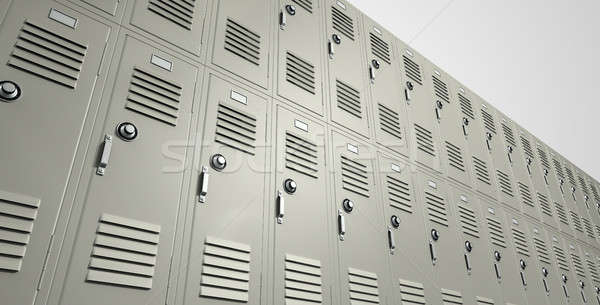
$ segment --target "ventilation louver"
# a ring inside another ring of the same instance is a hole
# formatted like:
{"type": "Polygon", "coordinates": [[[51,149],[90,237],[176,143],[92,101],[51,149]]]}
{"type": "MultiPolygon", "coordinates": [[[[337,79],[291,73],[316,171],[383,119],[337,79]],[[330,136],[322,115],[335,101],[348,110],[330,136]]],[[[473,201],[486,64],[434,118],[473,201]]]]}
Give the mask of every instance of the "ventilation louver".
{"type": "Polygon", "coordinates": [[[369,197],[369,187],[367,166],[363,164],[358,161],[352,160],[344,156],[341,156],[342,180],[342,185],[343,189],[364,197],[369,197]]]}
{"type": "Polygon", "coordinates": [[[534,158],[534,154],[532,149],[531,144],[529,140],[522,136],[520,137],[524,153],[530,158],[532,159],[534,158]]]}
{"type": "Polygon", "coordinates": [[[336,88],[337,106],[351,115],[357,118],[362,118],[362,113],[360,96],[360,92],[356,89],[349,85],[339,80],[336,80],[336,88]]]}
{"type": "Polygon", "coordinates": [[[513,189],[511,181],[509,176],[503,172],[499,170],[497,170],[497,177],[501,192],[511,197],[514,197],[513,189]]]}
{"type": "Polygon", "coordinates": [[[564,174],[562,168],[562,166],[558,160],[554,159],[553,160],[554,165],[556,173],[556,174],[559,178],[564,179],[564,174]]]}
{"type": "Polygon", "coordinates": [[[371,49],[373,56],[374,56],[382,60],[388,64],[391,64],[391,61],[390,48],[389,44],[382,39],[378,37],[374,34],[370,32],[370,41],[371,49]]]}
{"type": "Polygon", "coordinates": [[[488,167],[486,162],[474,156],[473,157],[473,163],[476,177],[479,181],[484,183],[488,185],[491,185],[491,179],[488,167]]]}
{"type": "Polygon", "coordinates": [[[435,76],[432,77],[433,80],[434,90],[437,97],[443,101],[447,103],[451,102],[450,101],[450,97],[449,90],[446,84],[441,80],[435,76]]]}
{"type": "Polygon", "coordinates": [[[564,250],[556,245],[553,245],[554,254],[555,254],[558,266],[560,269],[566,272],[569,272],[569,265],[567,261],[567,258],[564,252],[564,250]]]}
{"type": "Polygon", "coordinates": [[[484,126],[489,132],[494,134],[496,133],[496,129],[494,119],[492,115],[488,113],[485,109],[481,109],[482,117],[484,122],[484,126]]]}
{"type": "Polygon", "coordinates": [[[570,183],[571,183],[571,185],[575,186],[576,184],[575,178],[572,171],[569,167],[565,166],[564,168],[570,183]]]}
{"type": "Polygon", "coordinates": [[[193,23],[195,4],[195,0],[150,0],[148,5],[148,9],[153,12],[182,27],[187,30],[191,30],[193,23]]]}
{"type": "Polygon", "coordinates": [[[286,81],[314,95],[315,93],[315,67],[311,63],[288,51],[286,58],[286,81]]]}
{"type": "Polygon", "coordinates": [[[391,206],[407,213],[413,213],[410,185],[403,181],[394,177],[387,175],[387,181],[388,197],[391,206]]]}
{"type": "Polygon", "coordinates": [[[37,217],[40,204],[40,200],[23,196],[0,191],[0,271],[4,271],[17,272],[21,270],[23,261],[33,230],[34,223],[37,217]]]}
{"type": "Polygon", "coordinates": [[[491,241],[491,243],[497,246],[504,248],[506,248],[506,241],[505,239],[503,230],[502,225],[499,221],[493,218],[489,217],[486,218],[489,232],[491,241]]]}
{"type": "Polygon", "coordinates": [[[354,30],[354,24],[353,19],[338,9],[334,6],[332,6],[332,15],[333,29],[340,32],[341,34],[354,41],[355,37],[354,30]]]}
{"type": "Polygon", "coordinates": [[[578,214],[575,212],[570,210],[571,220],[574,225],[574,227],[578,232],[583,233],[585,233],[584,232],[581,221],[578,214]]]}
{"type": "Polygon", "coordinates": [[[286,159],[285,164],[286,168],[290,169],[313,178],[319,178],[318,173],[318,166],[317,145],[312,141],[288,131],[286,133],[286,159]]]}
{"type": "Polygon", "coordinates": [[[592,280],[596,285],[600,284],[600,274],[599,274],[597,266],[592,259],[588,258],[586,258],[586,262],[588,267],[588,270],[590,274],[592,280]]]}
{"type": "Polygon", "coordinates": [[[462,231],[463,233],[471,236],[476,238],[480,237],[479,233],[478,220],[475,212],[467,205],[463,203],[458,203],[458,214],[462,231]]]}
{"type": "Polygon", "coordinates": [[[402,128],[400,124],[400,117],[399,113],[386,106],[380,103],[378,105],[380,124],[380,129],[390,135],[402,140],[403,136],[402,128]]]}
{"type": "Polygon", "coordinates": [[[461,110],[463,114],[464,115],[472,120],[476,119],[475,118],[472,103],[470,100],[461,94],[458,94],[460,103],[461,110]]]}
{"type": "Polygon", "coordinates": [[[442,305],[461,305],[463,304],[463,300],[462,295],[460,292],[442,288],[441,290],[442,298],[442,305]]]}
{"type": "Polygon", "coordinates": [[[424,128],[417,124],[414,124],[415,135],[416,135],[417,148],[423,152],[433,157],[436,156],[434,143],[432,133],[428,130],[424,128]]]}
{"type": "Polygon", "coordinates": [[[255,148],[257,121],[256,117],[248,113],[225,104],[219,103],[217,113],[217,117],[215,141],[231,148],[253,155],[255,154],[255,148]]]}
{"type": "Polygon", "coordinates": [[[477,296],[476,298],[477,304],[475,305],[493,305],[495,304],[493,299],[491,299],[483,297],[477,296]]]}
{"type": "Polygon", "coordinates": [[[406,56],[403,56],[404,65],[405,71],[407,77],[420,85],[422,85],[422,81],[421,70],[419,64],[418,64],[406,56]]]}
{"type": "Polygon", "coordinates": [[[529,257],[530,253],[529,252],[528,244],[526,236],[524,232],[514,227],[513,226],[512,231],[513,239],[515,244],[516,252],[522,255],[529,257]]]}
{"type": "Polygon", "coordinates": [[[586,235],[593,240],[595,240],[594,229],[594,228],[590,220],[586,218],[582,217],[582,221],[585,231],[586,235]]]}
{"type": "Polygon", "coordinates": [[[378,279],[376,274],[352,268],[348,268],[348,275],[350,298],[352,304],[378,304],[380,303],[378,287],[378,279]]]}
{"type": "Polygon", "coordinates": [[[154,119],[172,126],[176,126],[179,115],[181,97],[183,88],[179,85],[142,69],[134,67],[126,103],[125,107],[130,110],[154,119]]]}
{"type": "Polygon", "coordinates": [[[400,279],[399,282],[402,304],[405,305],[416,304],[421,305],[426,304],[424,289],[423,284],[400,279]]]}
{"type": "Polygon", "coordinates": [[[430,192],[425,192],[425,197],[429,219],[429,220],[433,222],[444,226],[448,226],[447,211],[446,204],[444,198],[430,192]]]}
{"type": "Polygon", "coordinates": [[[548,249],[544,240],[534,236],[533,238],[534,244],[534,246],[538,255],[538,260],[543,263],[547,265],[551,265],[550,255],[549,254],[548,249]]]}
{"type": "Polygon", "coordinates": [[[546,153],[542,148],[538,147],[537,149],[538,153],[538,157],[539,155],[543,167],[547,169],[551,168],[550,167],[550,165],[548,157],[546,153]]]}
{"type": "Polygon", "coordinates": [[[261,36],[257,33],[229,18],[228,17],[226,24],[225,44],[224,48],[228,51],[257,66],[261,65],[260,63],[261,36]]]}
{"type": "Polygon", "coordinates": [[[286,254],[285,261],[285,304],[311,304],[320,304],[323,302],[322,287],[322,274],[320,261],[292,255],[286,254]]]}
{"type": "Polygon", "coordinates": [[[531,192],[528,186],[520,182],[518,182],[518,187],[520,195],[521,195],[522,203],[528,206],[533,207],[535,206],[531,192]]]}
{"type": "Polygon", "coordinates": [[[512,146],[515,147],[516,147],[516,143],[514,135],[514,133],[511,127],[510,127],[504,123],[500,124],[502,125],[503,132],[507,143],[512,146]]]}
{"type": "Polygon", "coordinates": [[[303,8],[308,12],[312,14],[313,12],[313,1],[311,0],[292,0],[293,2],[297,4],[303,8]]]}
{"type": "Polygon", "coordinates": [[[552,217],[553,217],[553,215],[551,207],[549,202],[548,197],[538,192],[537,194],[538,202],[540,203],[541,211],[541,212],[547,216],[552,217]]]}
{"type": "Polygon", "coordinates": [[[560,222],[565,225],[568,226],[569,226],[569,222],[567,213],[563,205],[557,202],[554,202],[554,205],[560,222]]]}
{"type": "Polygon", "coordinates": [[[447,141],[446,142],[446,150],[447,152],[449,165],[460,171],[465,172],[465,167],[463,159],[462,154],[461,148],[447,141]]]}
{"type": "Polygon", "coordinates": [[[576,253],[571,253],[571,257],[575,271],[576,274],[580,277],[584,278],[587,276],[586,275],[583,263],[579,255],[575,254],[576,253]]]}

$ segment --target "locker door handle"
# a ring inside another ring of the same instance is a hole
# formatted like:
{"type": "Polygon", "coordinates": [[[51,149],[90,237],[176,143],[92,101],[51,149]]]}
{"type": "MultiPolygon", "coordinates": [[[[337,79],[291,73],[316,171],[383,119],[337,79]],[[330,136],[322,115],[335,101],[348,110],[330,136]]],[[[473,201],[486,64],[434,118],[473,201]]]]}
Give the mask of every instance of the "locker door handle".
{"type": "Polygon", "coordinates": [[[583,289],[580,290],[582,299],[584,303],[587,303],[587,298],[585,294],[583,289]]]}
{"type": "Polygon", "coordinates": [[[346,232],[346,228],[344,215],[343,215],[341,210],[338,210],[338,224],[339,234],[340,240],[344,241],[344,237],[346,232]]]}
{"type": "Polygon", "coordinates": [[[375,71],[374,67],[369,67],[369,74],[371,83],[374,83],[376,77],[375,75],[375,71]]]}
{"type": "Polygon", "coordinates": [[[502,278],[500,268],[498,264],[496,263],[494,263],[494,268],[496,275],[497,279],[500,280],[502,278]]]}
{"type": "Polygon", "coordinates": [[[522,285],[524,286],[527,286],[527,281],[526,281],[524,273],[521,270],[520,275],[522,281],[522,285]]]}
{"type": "Polygon", "coordinates": [[[277,200],[277,221],[279,224],[283,223],[283,218],[285,214],[285,200],[281,191],[278,191],[277,200]]]}
{"type": "Polygon", "coordinates": [[[441,120],[441,114],[439,109],[437,107],[435,110],[436,117],[438,121],[441,120]]]}
{"type": "Polygon", "coordinates": [[[437,261],[437,255],[434,243],[430,241],[429,246],[430,254],[432,262],[435,265],[437,261]]]}
{"type": "Polygon", "coordinates": [[[543,283],[544,287],[546,293],[549,294],[550,290],[549,285],[548,287],[547,280],[545,279],[543,279],[543,283]]]}
{"type": "Polygon", "coordinates": [[[463,124],[462,126],[463,132],[464,135],[467,136],[468,136],[468,133],[467,126],[463,124]]]}
{"type": "Polygon", "coordinates": [[[284,10],[281,10],[279,18],[280,28],[282,30],[284,30],[287,24],[287,19],[286,14],[284,10]]]}
{"type": "Polygon", "coordinates": [[[388,228],[388,235],[389,245],[391,253],[393,253],[396,247],[394,236],[392,229],[393,228],[388,228]]]}
{"type": "Polygon", "coordinates": [[[507,154],[509,163],[512,164],[513,162],[512,157],[512,153],[510,150],[507,154]]]}
{"type": "Polygon", "coordinates": [[[335,54],[334,45],[333,41],[331,40],[329,40],[328,43],[328,51],[330,59],[333,59],[335,54]]]}
{"type": "Polygon", "coordinates": [[[102,176],[104,175],[109,162],[112,146],[112,136],[106,134],[104,140],[103,149],[102,154],[100,158],[96,173],[98,173],[96,174],[102,176]]]}
{"type": "Polygon", "coordinates": [[[465,261],[465,265],[468,272],[469,270],[469,273],[472,269],[470,261],[469,255],[465,253],[464,255],[465,261]]]}
{"type": "Polygon", "coordinates": [[[208,193],[208,186],[210,174],[208,172],[208,168],[204,166],[203,165],[202,170],[200,176],[200,183],[198,195],[198,201],[202,203],[206,202],[206,196],[208,193]]]}
{"type": "Polygon", "coordinates": [[[563,291],[566,298],[569,298],[569,295],[566,285],[562,285],[563,291]]]}

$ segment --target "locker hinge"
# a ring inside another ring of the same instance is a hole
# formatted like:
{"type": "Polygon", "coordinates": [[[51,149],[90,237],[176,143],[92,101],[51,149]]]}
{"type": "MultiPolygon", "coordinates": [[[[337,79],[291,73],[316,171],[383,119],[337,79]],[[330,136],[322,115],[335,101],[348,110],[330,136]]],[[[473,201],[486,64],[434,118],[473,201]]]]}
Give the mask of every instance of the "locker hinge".
{"type": "Polygon", "coordinates": [[[43,266],[40,275],[36,289],[38,291],[40,290],[43,282],[46,271],[49,258],[54,239],[54,234],[51,234],[47,249],[46,250],[43,266]]]}

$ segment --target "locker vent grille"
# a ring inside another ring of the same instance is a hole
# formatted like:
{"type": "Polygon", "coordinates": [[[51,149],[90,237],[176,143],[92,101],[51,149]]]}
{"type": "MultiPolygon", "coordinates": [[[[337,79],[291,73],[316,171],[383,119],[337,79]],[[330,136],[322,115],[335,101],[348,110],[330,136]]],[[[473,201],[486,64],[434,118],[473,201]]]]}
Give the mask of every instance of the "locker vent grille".
{"type": "Polygon", "coordinates": [[[586,261],[588,268],[588,270],[592,279],[596,284],[600,284],[600,275],[597,268],[596,264],[591,259],[587,258],[586,261]]]}
{"type": "Polygon", "coordinates": [[[595,187],[593,183],[590,183],[590,188],[594,197],[596,201],[600,201],[600,193],[599,193],[597,188],[595,187]]]}
{"type": "Polygon", "coordinates": [[[526,236],[524,232],[514,227],[512,229],[512,233],[515,245],[516,251],[518,253],[525,256],[529,257],[530,253],[529,252],[528,244],[526,236]]]}
{"type": "Polygon", "coordinates": [[[446,148],[448,157],[449,165],[460,171],[465,172],[465,167],[462,155],[462,152],[460,147],[456,146],[451,143],[446,141],[446,148]]]}
{"type": "Polygon", "coordinates": [[[586,235],[593,240],[595,240],[594,228],[590,220],[586,218],[582,217],[582,221],[584,226],[586,235]]]}
{"type": "Polygon", "coordinates": [[[477,304],[475,305],[494,305],[494,300],[492,299],[487,298],[478,296],[476,298],[477,304]]]}
{"type": "Polygon", "coordinates": [[[342,176],[342,184],[343,189],[368,198],[369,196],[369,185],[367,173],[367,166],[357,161],[348,158],[344,156],[341,156],[342,176]]]}
{"type": "Polygon", "coordinates": [[[554,205],[557,212],[558,217],[560,222],[567,226],[569,226],[569,223],[567,214],[563,205],[557,202],[554,202],[554,205]]]}
{"type": "Polygon", "coordinates": [[[322,278],[321,265],[320,261],[291,255],[286,254],[285,263],[285,304],[306,304],[310,303],[319,304],[323,302],[322,289],[322,278]]]}
{"type": "Polygon", "coordinates": [[[312,14],[313,12],[313,1],[311,0],[291,0],[312,14]]]}
{"type": "Polygon", "coordinates": [[[567,258],[564,252],[564,250],[556,245],[553,245],[554,254],[555,254],[557,261],[558,267],[562,270],[566,272],[569,272],[569,265],[567,262],[567,258]]]}
{"type": "Polygon", "coordinates": [[[482,116],[484,123],[484,127],[490,132],[494,134],[496,133],[496,129],[494,119],[492,115],[488,113],[485,109],[481,109],[482,116]]]}
{"type": "Polygon", "coordinates": [[[457,305],[463,304],[463,301],[462,294],[459,292],[447,289],[442,288],[441,291],[442,297],[442,301],[443,301],[442,305],[448,305],[459,304],[457,305]]]}
{"type": "Polygon", "coordinates": [[[549,202],[547,196],[544,195],[538,192],[537,194],[538,200],[539,201],[542,213],[550,217],[553,217],[553,215],[551,207],[549,202]]]}
{"type": "Polygon", "coordinates": [[[402,304],[404,305],[417,304],[422,305],[426,303],[423,284],[400,279],[399,284],[401,295],[402,304]]]}
{"type": "Polygon", "coordinates": [[[591,194],[590,193],[589,190],[585,181],[581,176],[577,176],[578,180],[580,186],[582,191],[587,195],[591,194]]]}
{"type": "Polygon", "coordinates": [[[345,36],[354,41],[355,37],[354,36],[354,23],[352,18],[345,14],[334,6],[332,6],[332,13],[333,29],[338,31],[345,36]]]}
{"type": "Polygon", "coordinates": [[[474,211],[470,207],[463,203],[458,203],[458,213],[461,225],[462,231],[463,233],[471,236],[476,238],[480,237],[479,233],[478,220],[476,215],[474,211]]]}
{"type": "Polygon", "coordinates": [[[215,141],[222,144],[237,150],[253,155],[255,154],[255,148],[257,121],[256,117],[250,114],[221,103],[218,106],[217,115],[216,132],[215,141]]]}
{"type": "Polygon", "coordinates": [[[434,90],[437,97],[444,101],[448,103],[450,102],[450,96],[448,88],[446,84],[435,76],[432,77],[433,80],[434,90]]]}
{"type": "Polygon", "coordinates": [[[411,194],[410,185],[407,183],[398,179],[388,175],[387,180],[388,194],[391,206],[401,210],[407,213],[413,213],[411,198],[411,194]]]}
{"type": "Polygon", "coordinates": [[[448,226],[447,211],[445,200],[441,197],[434,194],[430,192],[425,192],[425,196],[429,218],[430,221],[434,222],[447,227],[448,226]]]}
{"type": "Polygon", "coordinates": [[[503,172],[499,170],[497,170],[498,183],[499,183],[500,188],[501,192],[511,197],[513,197],[514,196],[511,181],[508,175],[503,172]]]}
{"type": "Polygon", "coordinates": [[[404,65],[406,76],[420,85],[422,85],[422,79],[421,72],[419,64],[418,64],[406,56],[403,56],[404,65]]]}
{"type": "Polygon", "coordinates": [[[538,155],[544,168],[549,169],[550,167],[550,165],[548,157],[545,151],[540,147],[537,148],[538,154],[538,155]]]}
{"type": "Polygon", "coordinates": [[[471,119],[471,120],[475,119],[472,104],[470,100],[461,94],[458,94],[462,113],[467,117],[471,119]]]}
{"type": "Polygon", "coordinates": [[[370,33],[370,41],[372,53],[374,56],[379,58],[389,64],[391,64],[391,62],[390,47],[388,43],[383,40],[372,33],[370,33]]]}
{"type": "Polygon", "coordinates": [[[435,148],[431,131],[424,128],[417,124],[414,124],[417,144],[417,148],[423,152],[431,156],[435,157],[435,148]]]}
{"type": "Polygon", "coordinates": [[[159,242],[160,226],[135,220],[108,214],[102,214],[99,221],[86,279],[87,281],[146,289],[151,289],[155,268],[159,242]]]}
{"type": "Polygon", "coordinates": [[[596,233],[599,237],[600,235],[600,225],[596,225],[594,226],[595,228],[596,233]]]}
{"type": "Polygon", "coordinates": [[[539,261],[547,265],[551,265],[551,262],[547,247],[545,241],[537,237],[533,237],[534,245],[535,248],[537,252],[539,261]]]}
{"type": "Polygon", "coordinates": [[[502,125],[503,132],[507,143],[512,146],[515,147],[516,147],[516,143],[514,135],[514,133],[511,127],[510,127],[504,123],[500,124],[502,125]]]}
{"type": "Polygon", "coordinates": [[[0,270],[16,272],[20,271],[33,228],[34,223],[37,217],[40,200],[0,191],[0,270]]]}
{"type": "Polygon", "coordinates": [[[489,217],[486,218],[489,232],[491,241],[494,245],[504,248],[506,248],[506,243],[502,226],[500,222],[493,218],[489,217]]]}
{"type": "Polygon", "coordinates": [[[378,105],[379,112],[380,126],[381,130],[399,139],[402,139],[402,130],[400,124],[400,116],[397,112],[386,106],[380,103],[378,105]]]}
{"type": "Polygon", "coordinates": [[[554,159],[553,160],[553,161],[557,176],[562,179],[564,179],[564,174],[562,170],[562,166],[558,160],[554,159]]]}
{"type": "Polygon", "coordinates": [[[566,172],[570,183],[574,186],[576,185],[576,182],[572,171],[569,167],[565,166],[564,168],[566,172]]]}
{"type": "Polygon", "coordinates": [[[313,142],[305,138],[292,133],[288,131],[286,134],[286,162],[285,164],[286,168],[293,170],[313,178],[318,178],[318,158],[316,149],[317,145],[313,142]]]}
{"type": "Polygon", "coordinates": [[[574,225],[574,228],[578,231],[582,233],[584,233],[584,232],[581,221],[577,213],[573,211],[570,211],[571,219],[574,225]]]}
{"type": "Polygon", "coordinates": [[[350,299],[352,304],[366,304],[364,303],[378,304],[380,303],[378,287],[378,280],[376,274],[352,268],[348,268],[348,273],[349,285],[350,299]]]}
{"type": "Polygon", "coordinates": [[[362,114],[360,96],[360,92],[349,85],[339,80],[336,80],[337,105],[341,109],[358,118],[362,118],[362,114]]]}
{"type": "Polygon", "coordinates": [[[526,155],[532,159],[534,158],[534,156],[532,148],[529,140],[522,136],[520,137],[523,148],[524,151],[526,155]]]}
{"type": "Polygon", "coordinates": [[[518,186],[520,195],[521,195],[522,203],[528,206],[533,207],[535,206],[533,200],[533,198],[530,191],[529,186],[526,185],[520,182],[518,182],[518,186]]]}
{"type": "Polygon", "coordinates": [[[161,77],[156,76],[148,72],[136,67],[133,71],[126,103],[125,107],[130,110],[172,126],[176,126],[179,114],[180,100],[182,92],[182,87],[161,77]]]}
{"type": "Polygon", "coordinates": [[[229,18],[228,17],[226,24],[225,44],[224,48],[228,51],[257,66],[260,65],[261,36],[255,32],[229,18]]]}
{"type": "Polygon", "coordinates": [[[474,156],[473,157],[473,163],[477,180],[484,183],[488,185],[491,185],[491,178],[489,172],[488,166],[487,166],[486,162],[474,156]]]}
{"type": "Polygon", "coordinates": [[[150,0],[149,2],[148,9],[153,12],[182,27],[190,31],[193,23],[195,4],[195,0],[150,0]]]}
{"type": "Polygon", "coordinates": [[[290,83],[314,95],[315,93],[315,68],[312,64],[305,60],[304,60],[288,51],[286,59],[286,80],[290,83]]]}
{"type": "Polygon", "coordinates": [[[29,21],[25,21],[14,47],[7,64],[12,67],[34,75],[63,86],[73,89],[75,89],[80,75],[88,47],[84,44],[77,42],[66,37],[52,32],[29,21]]]}
{"type": "Polygon", "coordinates": [[[575,271],[576,274],[581,277],[584,278],[586,277],[584,266],[580,257],[580,256],[574,253],[571,253],[571,257],[575,271]]]}
{"type": "Polygon", "coordinates": [[[251,258],[251,246],[239,243],[215,238],[208,236],[205,241],[200,289],[200,296],[204,297],[241,302],[248,302],[249,298],[250,264],[251,258]]]}

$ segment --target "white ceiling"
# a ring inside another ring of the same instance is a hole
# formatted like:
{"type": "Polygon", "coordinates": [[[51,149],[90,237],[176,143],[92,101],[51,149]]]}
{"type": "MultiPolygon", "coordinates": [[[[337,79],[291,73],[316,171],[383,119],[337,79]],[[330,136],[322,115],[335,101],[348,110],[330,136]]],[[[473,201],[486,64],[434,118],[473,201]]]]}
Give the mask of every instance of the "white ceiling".
{"type": "Polygon", "coordinates": [[[596,179],[600,181],[600,117],[600,100],[597,95],[600,91],[600,20],[597,15],[600,10],[600,0],[561,1],[557,0],[500,1],[464,0],[428,0],[416,1],[394,0],[350,0],[354,5],[464,84],[596,179]]]}

